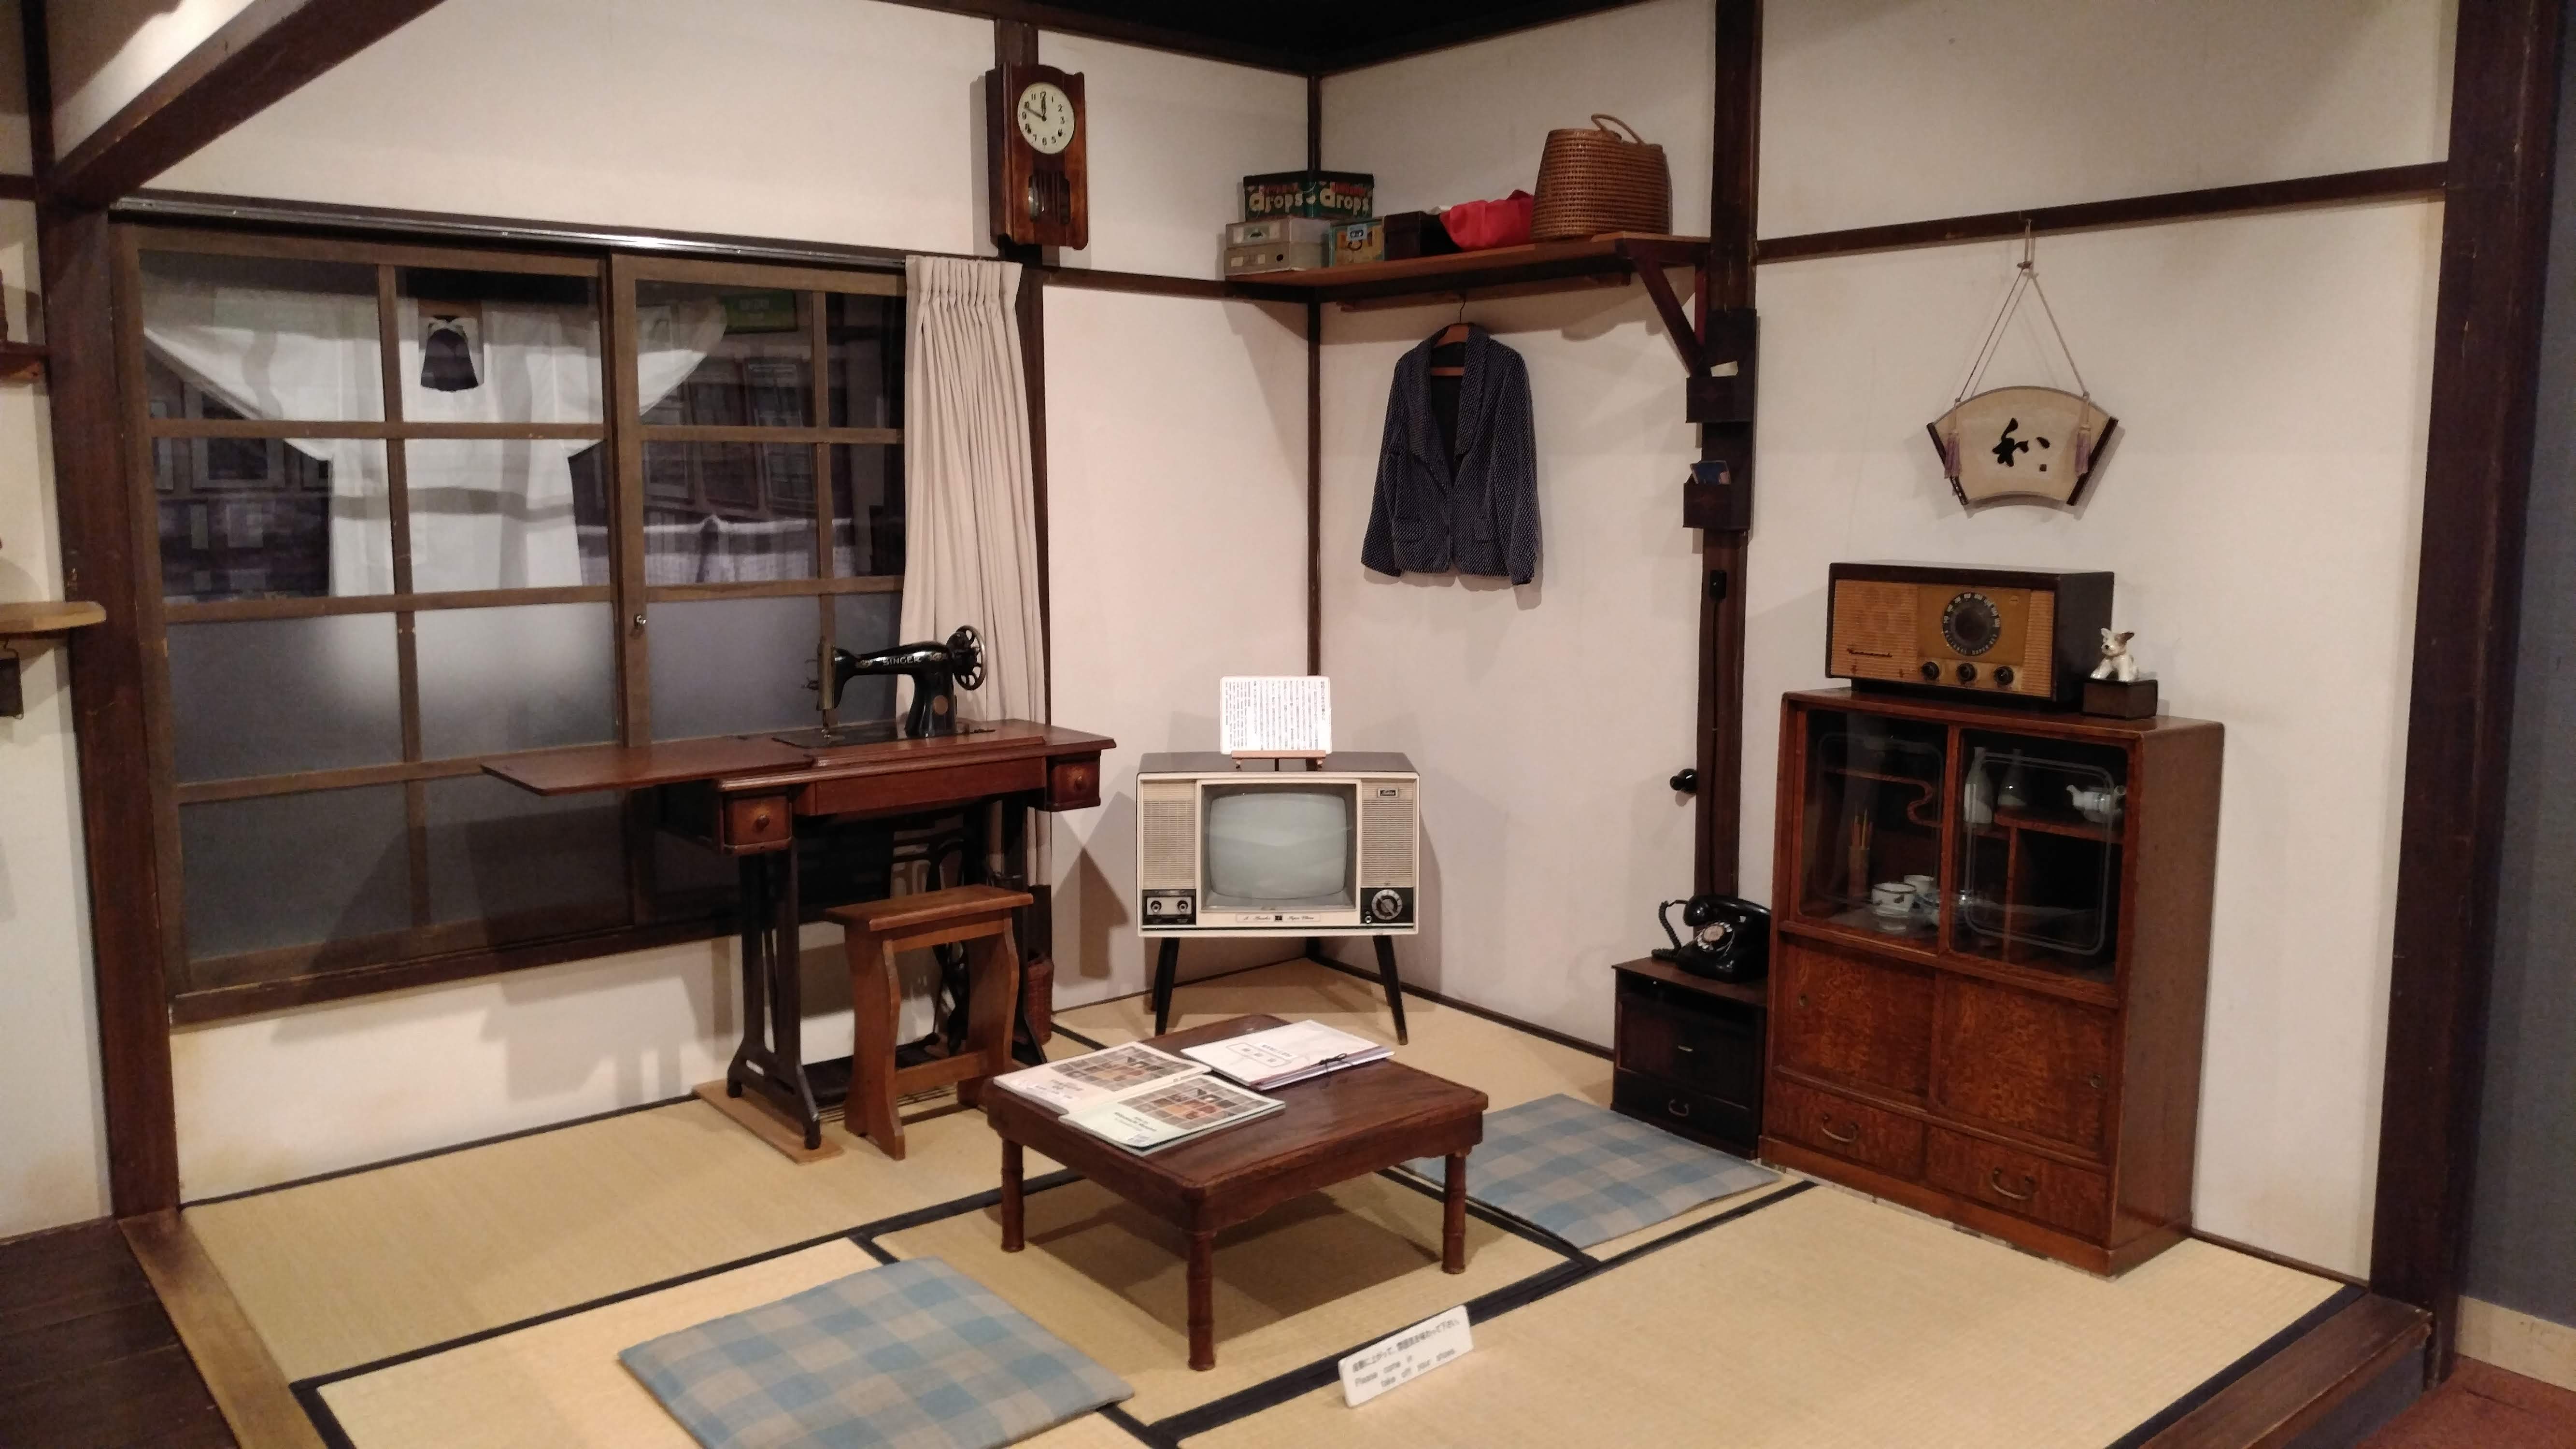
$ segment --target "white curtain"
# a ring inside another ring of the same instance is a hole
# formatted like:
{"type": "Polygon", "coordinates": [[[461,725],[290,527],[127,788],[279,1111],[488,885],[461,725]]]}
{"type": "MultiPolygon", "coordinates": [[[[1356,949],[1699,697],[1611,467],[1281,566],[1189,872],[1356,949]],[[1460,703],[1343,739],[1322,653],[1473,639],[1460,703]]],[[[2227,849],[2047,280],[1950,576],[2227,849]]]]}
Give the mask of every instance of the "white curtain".
{"type": "MultiPolygon", "coordinates": [[[[374,298],[153,279],[146,299],[144,337],[154,356],[230,408],[254,419],[369,420],[383,418],[379,330],[374,298]]],[[[582,576],[568,460],[596,443],[584,440],[441,440],[410,443],[405,457],[415,590],[421,592],[580,585],[582,576]]],[[[397,323],[403,418],[408,422],[598,423],[603,415],[599,321],[593,309],[491,302],[480,304],[479,386],[452,392],[421,387],[423,335],[419,303],[405,297],[397,323]]],[[[297,439],[290,445],[331,465],[331,592],[335,595],[385,594],[393,590],[385,443],[367,440],[297,439]]],[[[725,334],[722,306],[711,300],[640,310],[637,341],[640,398],[648,409],[688,377],[725,334]]]]}
{"type": "Polygon", "coordinates": [[[969,719],[1046,719],[1046,679],[1041,637],[1027,387],[1015,306],[1022,268],[1015,263],[915,256],[907,259],[908,309],[904,435],[906,522],[901,637],[906,640],[943,639],[960,625],[974,624],[985,642],[986,680],[979,690],[959,695],[960,714],[969,719]]]}

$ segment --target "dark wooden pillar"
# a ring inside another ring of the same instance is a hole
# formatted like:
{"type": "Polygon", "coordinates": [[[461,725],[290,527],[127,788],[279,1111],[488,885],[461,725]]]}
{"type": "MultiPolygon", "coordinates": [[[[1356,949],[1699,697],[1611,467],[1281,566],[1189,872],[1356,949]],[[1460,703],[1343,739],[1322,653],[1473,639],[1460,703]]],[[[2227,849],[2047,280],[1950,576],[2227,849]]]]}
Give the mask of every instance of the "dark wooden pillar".
{"type": "MultiPolygon", "coordinates": [[[[1698,775],[1695,865],[1696,890],[1736,894],[1739,880],[1744,693],[1745,567],[1749,553],[1748,532],[1711,530],[1703,532],[1699,646],[1699,709],[1695,766],[1698,775]]],[[[1709,223],[1712,251],[1702,317],[1718,309],[1753,307],[1762,0],[1718,0],[1715,15],[1715,105],[1709,223]]],[[[1750,449],[1745,450],[1738,487],[1752,488],[1750,449]]],[[[1718,456],[1704,428],[1703,459],[1718,456]]]]}
{"type": "Polygon", "coordinates": [[[39,238],[56,492],[68,597],[102,603],[106,622],[71,634],[68,656],[91,905],[92,943],[113,1212],[121,1218],[177,1206],[178,1183],[162,903],[164,889],[151,788],[152,747],[144,704],[146,671],[154,667],[140,616],[141,588],[151,576],[143,550],[155,546],[157,520],[143,510],[132,488],[119,419],[117,241],[102,211],[46,204],[39,211],[39,238]]]}
{"type": "Polygon", "coordinates": [[[2558,0],[2462,0],[2458,14],[2406,767],[2371,1279],[2373,1289],[2434,1313],[2428,1376],[2447,1377],[2455,1355],[2456,1313],[2473,1186],[2510,724],[2558,98],[2561,13],[2558,0]]]}

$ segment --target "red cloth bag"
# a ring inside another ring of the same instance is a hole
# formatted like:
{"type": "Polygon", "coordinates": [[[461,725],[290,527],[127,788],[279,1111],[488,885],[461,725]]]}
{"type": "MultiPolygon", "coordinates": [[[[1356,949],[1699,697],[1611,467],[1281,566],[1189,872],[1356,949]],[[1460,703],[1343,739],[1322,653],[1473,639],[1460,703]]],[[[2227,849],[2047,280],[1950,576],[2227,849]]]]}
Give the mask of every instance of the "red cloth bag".
{"type": "Polygon", "coordinates": [[[1534,199],[1528,191],[1515,189],[1508,198],[1464,203],[1447,208],[1441,215],[1442,224],[1462,251],[1527,244],[1531,239],[1534,199]]]}

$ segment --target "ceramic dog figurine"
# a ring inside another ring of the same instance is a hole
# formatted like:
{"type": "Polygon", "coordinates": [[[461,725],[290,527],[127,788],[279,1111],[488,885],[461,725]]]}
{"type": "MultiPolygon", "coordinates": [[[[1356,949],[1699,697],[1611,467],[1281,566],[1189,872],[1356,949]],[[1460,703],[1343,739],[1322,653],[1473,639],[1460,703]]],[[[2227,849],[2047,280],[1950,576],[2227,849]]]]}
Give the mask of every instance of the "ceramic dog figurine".
{"type": "Polygon", "coordinates": [[[2095,679],[2114,679],[2125,683],[2139,680],[2139,665],[2127,647],[2135,631],[2114,632],[2108,628],[2102,628],[2101,659],[2090,676],[2095,679]]]}

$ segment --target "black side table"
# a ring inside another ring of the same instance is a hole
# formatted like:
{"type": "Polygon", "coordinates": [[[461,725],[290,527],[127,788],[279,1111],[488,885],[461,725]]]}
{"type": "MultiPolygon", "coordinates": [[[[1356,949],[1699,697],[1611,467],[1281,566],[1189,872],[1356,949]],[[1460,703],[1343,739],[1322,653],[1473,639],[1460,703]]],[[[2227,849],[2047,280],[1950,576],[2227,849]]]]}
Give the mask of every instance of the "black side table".
{"type": "Polygon", "coordinates": [[[1615,1110],[1747,1159],[1756,1155],[1761,1127],[1767,982],[1738,983],[1702,978],[1650,957],[1618,964],[1613,1104],[1615,1110]]]}

